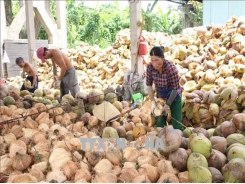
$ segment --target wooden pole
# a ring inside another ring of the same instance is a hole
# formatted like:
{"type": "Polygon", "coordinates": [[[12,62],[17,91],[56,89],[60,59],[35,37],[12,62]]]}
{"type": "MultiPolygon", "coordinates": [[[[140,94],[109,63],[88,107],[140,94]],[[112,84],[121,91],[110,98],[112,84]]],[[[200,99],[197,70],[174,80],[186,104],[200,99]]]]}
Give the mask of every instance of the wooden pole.
{"type": "Polygon", "coordinates": [[[141,28],[139,25],[139,24],[142,20],[141,11],[141,2],[138,0],[130,0],[130,30],[131,48],[131,70],[134,69],[135,65],[137,65],[137,69],[136,67],[138,73],[141,74],[143,73],[143,70],[142,57],[138,57],[138,45],[140,37],[141,28]]]}
{"type": "Polygon", "coordinates": [[[27,0],[25,0],[26,16],[27,35],[28,37],[28,49],[29,57],[28,61],[34,65],[35,68],[36,66],[36,62],[34,62],[33,57],[36,48],[35,33],[34,19],[33,6],[33,1],[27,0]]]}
{"type": "Polygon", "coordinates": [[[6,33],[6,23],[5,10],[4,1],[2,1],[0,2],[1,10],[1,25],[0,40],[1,38],[0,43],[0,78],[3,78],[3,64],[2,60],[3,54],[3,49],[4,39],[5,39],[7,34],[6,33]]]}

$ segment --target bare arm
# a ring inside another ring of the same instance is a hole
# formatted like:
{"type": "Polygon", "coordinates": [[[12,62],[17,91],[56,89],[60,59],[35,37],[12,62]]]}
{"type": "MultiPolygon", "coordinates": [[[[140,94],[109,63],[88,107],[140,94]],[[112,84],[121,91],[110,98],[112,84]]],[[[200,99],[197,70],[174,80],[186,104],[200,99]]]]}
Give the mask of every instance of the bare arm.
{"type": "Polygon", "coordinates": [[[32,86],[33,88],[35,84],[37,79],[36,75],[37,75],[33,67],[33,66],[28,63],[29,69],[29,75],[33,77],[33,81],[32,86]]]}
{"type": "Polygon", "coordinates": [[[60,73],[60,77],[59,75],[58,80],[62,80],[64,76],[67,69],[67,67],[63,54],[62,56],[62,52],[58,51],[56,53],[56,57],[54,59],[54,63],[56,60],[57,65],[59,66],[61,70],[60,73]]]}

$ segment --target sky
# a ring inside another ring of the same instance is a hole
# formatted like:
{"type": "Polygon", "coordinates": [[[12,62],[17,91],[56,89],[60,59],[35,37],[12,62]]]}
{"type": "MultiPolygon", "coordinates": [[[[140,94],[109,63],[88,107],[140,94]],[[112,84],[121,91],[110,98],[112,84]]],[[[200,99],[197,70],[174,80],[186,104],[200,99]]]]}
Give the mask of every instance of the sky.
{"type": "MultiPolygon", "coordinates": [[[[163,8],[161,9],[167,9],[167,8],[169,5],[174,7],[177,8],[179,4],[174,3],[167,1],[158,1],[157,4],[159,6],[163,8]]],[[[141,5],[143,10],[146,10],[149,3],[153,4],[154,1],[153,0],[151,1],[143,1],[145,0],[141,1],[141,5]]],[[[129,1],[127,0],[120,0],[122,1],[118,1],[120,6],[122,9],[126,7],[127,6],[129,6],[129,1]]],[[[84,1],[84,5],[92,7],[92,8],[96,6],[97,1],[84,1]]],[[[113,4],[113,1],[99,1],[99,5],[102,4],[111,4],[109,3],[113,4]]]]}

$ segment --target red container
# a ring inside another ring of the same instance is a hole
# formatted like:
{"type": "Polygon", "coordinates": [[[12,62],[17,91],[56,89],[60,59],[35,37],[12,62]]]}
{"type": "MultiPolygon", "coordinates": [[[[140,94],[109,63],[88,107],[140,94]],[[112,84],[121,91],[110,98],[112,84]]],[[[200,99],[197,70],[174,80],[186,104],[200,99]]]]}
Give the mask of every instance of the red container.
{"type": "Polygon", "coordinates": [[[146,55],[147,53],[147,43],[145,39],[144,38],[143,36],[140,40],[138,51],[138,54],[141,55],[146,55]]]}

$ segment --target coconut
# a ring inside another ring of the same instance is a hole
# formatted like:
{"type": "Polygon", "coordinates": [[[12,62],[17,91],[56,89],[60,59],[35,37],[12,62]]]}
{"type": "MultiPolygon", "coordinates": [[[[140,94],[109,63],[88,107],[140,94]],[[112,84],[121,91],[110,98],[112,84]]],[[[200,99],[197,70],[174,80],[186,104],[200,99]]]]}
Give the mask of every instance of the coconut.
{"type": "Polygon", "coordinates": [[[236,146],[240,147],[245,148],[245,145],[238,143],[234,143],[232,144],[226,149],[225,153],[227,154],[231,148],[236,146]]]}
{"type": "Polygon", "coordinates": [[[126,136],[126,130],[124,126],[120,126],[116,127],[116,130],[120,138],[125,138],[126,136]]]}
{"type": "Polygon", "coordinates": [[[86,152],[85,155],[85,156],[90,164],[93,166],[95,166],[101,159],[105,158],[105,152],[103,151],[88,151],[90,152],[86,152]]]}
{"type": "Polygon", "coordinates": [[[139,155],[138,150],[136,148],[132,147],[126,147],[123,151],[123,158],[127,160],[125,161],[134,162],[137,160],[137,159],[139,155]]]}
{"type": "Polygon", "coordinates": [[[92,177],[90,172],[86,169],[81,169],[73,171],[75,172],[75,176],[74,181],[76,184],[79,180],[84,179],[85,179],[86,182],[90,182],[92,177]]]}
{"type": "Polygon", "coordinates": [[[245,145],[245,136],[241,134],[237,133],[232,133],[234,134],[231,134],[226,138],[228,146],[229,146],[234,143],[239,143],[245,145]]]}
{"type": "Polygon", "coordinates": [[[149,180],[148,176],[144,175],[139,175],[141,176],[138,176],[132,180],[132,183],[151,183],[150,178],[149,180]]]}
{"type": "Polygon", "coordinates": [[[114,165],[121,165],[122,155],[122,154],[119,150],[115,149],[109,149],[106,153],[106,158],[114,165]]]}
{"type": "Polygon", "coordinates": [[[201,154],[199,153],[194,153],[196,152],[192,153],[191,153],[188,158],[187,161],[187,169],[189,170],[195,166],[199,166],[208,167],[208,163],[206,158],[201,154]]]}
{"type": "Polygon", "coordinates": [[[42,97],[43,95],[43,90],[39,89],[36,89],[34,92],[34,97],[42,97]]]}
{"type": "Polygon", "coordinates": [[[120,177],[119,175],[119,180],[124,183],[131,183],[133,179],[134,179],[139,176],[139,175],[138,171],[134,168],[123,168],[120,177]]]}
{"type": "Polygon", "coordinates": [[[61,100],[61,103],[63,103],[67,102],[71,105],[75,105],[75,101],[74,97],[70,94],[67,94],[63,96],[61,100]]]}
{"type": "Polygon", "coordinates": [[[113,129],[115,128],[110,127],[106,127],[103,129],[102,138],[119,138],[119,136],[117,130],[113,129]]]}
{"type": "Polygon", "coordinates": [[[233,117],[232,121],[235,125],[236,128],[240,130],[245,130],[245,114],[243,113],[237,113],[239,114],[235,114],[233,117]]]}
{"type": "Polygon", "coordinates": [[[174,129],[172,128],[174,127],[166,126],[160,131],[160,135],[163,141],[164,148],[163,152],[168,153],[169,153],[176,150],[180,147],[182,138],[181,137],[179,133],[179,132],[174,129]]]}
{"type": "Polygon", "coordinates": [[[111,173],[97,173],[99,174],[94,174],[96,175],[92,177],[91,182],[92,183],[117,183],[117,176],[115,174],[111,173]]]}
{"type": "Polygon", "coordinates": [[[197,128],[192,129],[192,133],[197,133],[195,134],[201,133],[209,139],[209,134],[207,130],[203,128],[199,127],[195,127],[197,128]]]}
{"type": "Polygon", "coordinates": [[[232,146],[234,147],[230,148],[227,154],[227,157],[228,161],[229,161],[234,158],[241,158],[245,159],[245,147],[236,146],[232,146]]]}
{"type": "Polygon", "coordinates": [[[189,183],[188,176],[188,171],[186,171],[178,173],[178,178],[180,183],[189,183]]]}
{"type": "Polygon", "coordinates": [[[163,173],[158,180],[157,183],[179,183],[179,180],[176,175],[175,175],[171,173],[163,173]]]}
{"type": "Polygon", "coordinates": [[[118,101],[117,96],[115,93],[111,92],[110,92],[106,94],[105,92],[105,100],[111,103],[112,104],[116,101],[118,101]]]}
{"type": "Polygon", "coordinates": [[[187,167],[187,163],[188,155],[185,149],[183,148],[179,148],[173,152],[172,151],[169,155],[169,159],[172,163],[175,168],[179,171],[182,172],[180,171],[185,171],[187,167]]]}
{"type": "Polygon", "coordinates": [[[119,101],[114,101],[113,104],[120,112],[122,111],[123,107],[122,103],[119,101]]]}
{"type": "Polygon", "coordinates": [[[16,154],[14,158],[13,159],[13,163],[12,167],[16,170],[22,171],[26,169],[30,166],[32,159],[30,155],[24,154],[19,154],[17,151],[16,154]]]}
{"type": "Polygon", "coordinates": [[[195,183],[211,183],[212,181],[212,175],[210,171],[209,171],[207,167],[199,166],[195,166],[191,168],[188,172],[188,178],[190,182],[195,183]]]}
{"type": "Polygon", "coordinates": [[[183,136],[187,138],[189,138],[190,134],[191,136],[192,130],[195,128],[191,127],[188,127],[184,129],[183,132],[183,136]]]}
{"type": "Polygon", "coordinates": [[[103,159],[101,160],[95,165],[94,170],[95,171],[97,172],[95,173],[107,173],[111,172],[113,164],[112,166],[112,163],[107,159],[103,159]]]}
{"type": "Polygon", "coordinates": [[[87,112],[83,113],[85,114],[82,114],[81,118],[79,119],[85,123],[83,124],[87,124],[89,121],[89,117],[90,119],[91,114],[87,112]]]}
{"type": "Polygon", "coordinates": [[[168,160],[161,159],[161,160],[157,162],[156,166],[157,166],[158,173],[161,175],[164,173],[168,173],[177,174],[177,171],[174,167],[173,169],[172,162],[168,160]]]}
{"type": "Polygon", "coordinates": [[[228,135],[232,134],[237,132],[235,125],[235,124],[230,121],[223,121],[225,122],[221,123],[220,128],[220,132],[221,136],[226,138],[228,135]]]}
{"type": "Polygon", "coordinates": [[[145,135],[147,132],[146,128],[145,127],[141,125],[138,125],[134,127],[132,133],[132,134],[134,138],[138,138],[145,135]]]}
{"type": "Polygon", "coordinates": [[[202,133],[199,133],[198,136],[197,136],[191,140],[190,145],[190,150],[191,148],[192,152],[201,153],[203,155],[207,158],[211,155],[212,145],[209,139],[205,137],[202,133]]]}
{"type": "Polygon", "coordinates": [[[13,97],[11,96],[7,96],[3,98],[3,101],[6,106],[13,105],[15,104],[15,101],[13,97]]]}
{"type": "Polygon", "coordinates": [[[211,172],[212,176],[212,183],[223,183],[224,182],[224,178],[221,172],[217,169],[213,167],[208,167],[208,170],[211,172]]]}
{"type": "Polygon", "coordinates": [[[158,167],[155,167],[149,164],[143,164],[143,166],[142,164],[138,170],[139,174],[142,175],[144,174],[150,179],[151,183],[155,183],[158,179],[159,178],[159,174],[157,168],[158,167]]]}
{"type": "Polygon", "coordinates": [[[75,172],[76,173],[78,168],[75,162],[71,161],[66,162],[61,168],[61,172],[62,170],[64,174],[68,179],[70,179],[75,176],[75,172]]]}
{"type": "Polygon", "coordinates": [[[214,133],[215,129],[216,128],[210,128],[206,131],[208,131],[209,137],[212,137],[214,133]]]}
{"type": "Polygon", "coordinates": [[[210,136],[211,145],[212,143],[212,148],[217,150],[223,153],[225,153],[227,146],[227,142],[226,138],[218,136],[212,136],[211,138],[210,136]]]}
{"type": "Polygon", "coordinates": [[[29,170],[29,173],[33,176],[38,180],[38,182],[45,180],[45,176],[42,171],[36,169],[33,169],[29,170]]]}
{"type": "Polygon", "coordinates": [[[227,183],[244,183],[245,181],[245,160],[241,158],[233,158],[235,159],[231,159],[222,169],[222,173],[224,177],[224,182],[227,183]]]}
{"type": "Polygon", "coordinates": [[[225,155],[221,152],[217,150],[213,149],[212,150],[211,156],[207,159],[208,163],[209,168],[210,167],[213,167],[219,169],[219,170],[226,164],[226,160],[227,160],[225,155]]]}
{"type": "Polygon", "coordinates": [[[89,103],[94,104],[98,103],[100,99],[100,96],[98,92],[96,91],[92,91],[87,95],[87,99],[89,103]]]}

